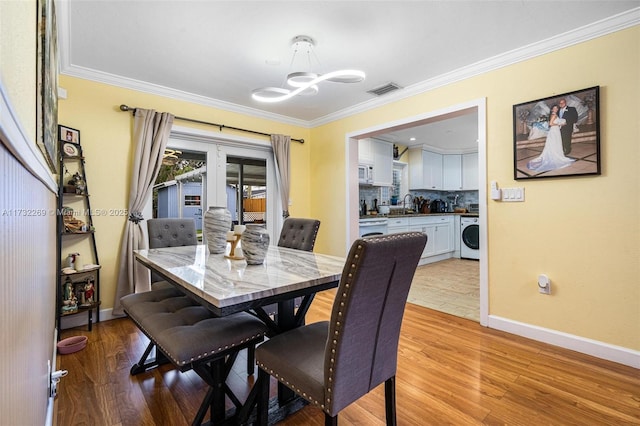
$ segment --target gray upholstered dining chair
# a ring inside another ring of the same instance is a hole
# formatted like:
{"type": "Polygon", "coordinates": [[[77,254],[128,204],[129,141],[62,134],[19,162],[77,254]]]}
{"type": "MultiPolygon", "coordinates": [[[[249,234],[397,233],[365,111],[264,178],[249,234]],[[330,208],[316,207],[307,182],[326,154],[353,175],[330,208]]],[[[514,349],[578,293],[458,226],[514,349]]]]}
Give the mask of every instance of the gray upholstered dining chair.
{"type": "MultiPolygon", "coordinates": [[[[278,246],[283,247],[306,251],[313,251],[321,222],[317,219],[288,217],[284,221],[278,241],[278,246]]],[[[268,316],[276,317],[278,310],[278,304],[274,303],[261,307],[268,316]]],[[[295,308],[299,307],[302,302],[302,297],[297,297],[294,301],[295,308]]]]}
{"type": "Polygon", "coordinates": [[[267,425],[270,383],[270,375],[325,412],[325,425],[337,425],[338,413],[380,384],[385,383],[386,418],[388,425],[395,425],[395,381],[399,335],[405,306],[409,290],[418,262],[427,240],[423,233],[408,232],[358,239],[353,243],[344,267],[329,321],[318,322],[291,330],[271,338],[256,349],[256,361],[259,368],[258,385],[258,424],[267,425]]]}
{"type": "Polygon", "coordinates": [[[305,251],[313,251],[317,235],[320,225],[320,221],[316,219],[300,218],[287,217],[284,221],[278,242],[278,246],[283,247],[292,248],[305,251]]]}
{"type": "MultiPolygon", "coordinates": [[[[148,238],[150,249],[156,248],[175,247],[193,245],[197,245],[198,241],[195,220],[192,218],[157,218],[147,220],[148,238]]],[[[151,300],[176,298],[184,295],[184,293],[158,275],[152,272],[151,275],[151,291],[154,293],[142,297],[141,300],[147,301],[151,300]]],[[[255,346],[249,346],[247,349],[247,374],[250,375],[254,373],[255,364],[254,357],[255,346]]],[[[132,371],[139,371],[144,369],[145,359],[154,347],[154,343],[150,342],[147,349],[141,359],[132,369],[132,371]]],[[[197,302],[188,300],[184,302],[194,306],[198,306],[197,302]]]]}
{"type": "MultiPolygon", "coordinates": [[[[197,245],[198,243],[195,220],[192,218],[157,218],[147,220],[148,238],[150,249],[156,248],[173,247],[193,245],[197,245]]],[[[151,275],[151,286],[152,290],[169,289],[174,289],[177,294],[182,294],[174,286],[164,280],[158,275],[152,272],[151,275]]]]}

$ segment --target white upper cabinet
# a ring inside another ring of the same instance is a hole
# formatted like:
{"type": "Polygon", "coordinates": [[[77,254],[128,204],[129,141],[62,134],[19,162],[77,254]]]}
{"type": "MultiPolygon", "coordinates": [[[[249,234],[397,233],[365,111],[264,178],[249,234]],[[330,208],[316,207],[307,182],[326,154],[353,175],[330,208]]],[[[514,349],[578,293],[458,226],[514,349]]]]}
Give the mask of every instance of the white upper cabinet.
{"type": "Polygon", "coordinates": [[[445,154],[443,157],[443,190],[462,190],[462,177],[463,173],[462,166],[462,156],[459,154],[445,154]]]}
{"type": "Polygon", "coordinates": [[[434,189],[442,189],[443,183],[443,156],[440,154],[419,149],[409,149],[409,190],[434,189]]]}
{"type": "Polygon", "coordinates": [[[478,190],[478,153],[458,154],[441,154],[425,150],[421,148],[409,149],[409,190],[445,190],[449,191],[472,190],[478,190]]]}
{"type": "Polygon", "coordinates": [[[476,151],[475,153],[462,154],[462,190],[479,190],[479,175],[478,154],[476,151]]]}
{"type": "Polygon", "coordinates": [[[367,138],[358,140],[358,158],[360,164],[367,164],[373,166],[373,186],[392,186],[393,180],[393,143],[367,138]]]}
{"type": "Polygon", "coordinates": [[[359,164],[373,165],[374,161],[374,158],[370,143],[371,139],[359,139],[358,142],[358,158],[359,164]]]}

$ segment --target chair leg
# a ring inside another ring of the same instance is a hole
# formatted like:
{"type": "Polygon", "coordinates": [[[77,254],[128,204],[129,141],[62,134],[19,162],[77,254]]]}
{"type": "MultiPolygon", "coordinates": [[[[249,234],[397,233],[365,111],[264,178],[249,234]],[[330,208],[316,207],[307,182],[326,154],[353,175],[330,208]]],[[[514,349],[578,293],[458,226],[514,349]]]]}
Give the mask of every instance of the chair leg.
{"type": "Polygon", "coordinates": [[[387,426],[396,426],[396,408],[395,385],[395,376],[392,377],[385,381],[385,404],[386,422],[387,426]]]}
{"type": "Polygon", "coordinates": [[[257,425],[264,426],[268,425],[269,394],[270,388],[270,375],[261,368],[258,368],[258,377],[257,382],[253,385],[258,388],[257,407],[257,425]]]}
{"type": "Polygon", "coordinates": [[[255,352],[256,346],[254,345],[250,345],[247,349],[247,375],[252,375],[254,374],[255,366],[255,352]]]}
{"type": "Polygon", "coordinates": [[[338,426],[338,416],[330,416],[329,414],[325,413],[325,426],[338,426]]]}

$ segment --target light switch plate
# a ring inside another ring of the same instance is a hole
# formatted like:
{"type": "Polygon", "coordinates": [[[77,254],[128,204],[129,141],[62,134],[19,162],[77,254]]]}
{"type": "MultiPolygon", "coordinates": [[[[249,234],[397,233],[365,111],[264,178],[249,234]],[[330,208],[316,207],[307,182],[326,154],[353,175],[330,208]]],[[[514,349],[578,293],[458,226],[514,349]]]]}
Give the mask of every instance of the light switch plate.
{"type": "Polygon", "coordinates": [[[502,191],[502,201],[507,202],[524,202],[524,193],[525,191],[523,187],[516,187],[514,188],[502,188],[501,193],[502,191]]]}

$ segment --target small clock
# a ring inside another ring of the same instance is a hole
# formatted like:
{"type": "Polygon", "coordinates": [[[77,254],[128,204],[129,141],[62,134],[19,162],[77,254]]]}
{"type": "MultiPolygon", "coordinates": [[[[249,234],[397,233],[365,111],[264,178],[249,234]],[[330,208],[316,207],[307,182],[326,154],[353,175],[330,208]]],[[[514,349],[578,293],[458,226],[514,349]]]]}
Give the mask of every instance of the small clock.
{"type": "Polygon", "coordinates": [[[79,150],[77,145],[72,143],[64,143],[63,146],[63,152],[65,156],[70,157],[79,156],[79,150]]]}

